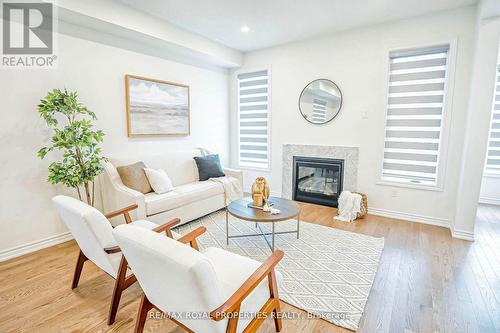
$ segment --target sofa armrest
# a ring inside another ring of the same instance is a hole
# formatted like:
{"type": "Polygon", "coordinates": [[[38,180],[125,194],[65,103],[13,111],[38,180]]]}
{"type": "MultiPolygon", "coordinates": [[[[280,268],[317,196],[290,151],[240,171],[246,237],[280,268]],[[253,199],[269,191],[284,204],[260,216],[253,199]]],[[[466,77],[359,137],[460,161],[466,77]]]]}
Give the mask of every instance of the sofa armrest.
{"type": "Polygon", "coordinates": [[[242,188],[243,188],[243,171],[237,169],[227,168],[223,168],[223,172],[224,172],[226,176],[234,177],[235,178],[239,181],[242,188]]]}
{"type": "Polygon", "coordinates": [[[106,211],[113,211],[131,205],[137,205],[137,209],[132,212],[132,220],[141,219],[146,219],[145,197],[142,193],[127,187],[121,182],[121,179],[115,167],[109,162],[107,162],[104,167],[105,171],[100,176],[101,193],[103,201],[104,209],[106,211]]]}
{"type": "Polygon", "coordinates": [[[116,183],[112,185],[112,191],[115,193],[106,193],[112,196],[117,206],[121,206],[129,204],[132,205],[136,204],[138,208],[133,212],[136,216],[131,218],[133,219],[131,220],[144,219],[146,218],[145,199],[144,194],[129,188],[122,184],[116,184],[116,183]]]}

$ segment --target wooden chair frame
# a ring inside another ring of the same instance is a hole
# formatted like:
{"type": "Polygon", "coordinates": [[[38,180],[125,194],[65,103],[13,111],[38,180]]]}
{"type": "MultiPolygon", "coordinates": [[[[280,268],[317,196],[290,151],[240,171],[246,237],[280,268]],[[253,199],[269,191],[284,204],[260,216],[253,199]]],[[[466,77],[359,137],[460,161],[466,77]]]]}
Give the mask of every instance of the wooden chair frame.
{"type": "MultiPolygon", "coordinates": [[[[276,333],[282,331],[282,320],[280,314],[280,304],[275,271],[275,267],[284,256],[284,252],[280,250],[276,250],[233,294],[229,299],[216,309],[210,312],[210,316],[214,321],[219,321],[229,316],[228,324],[226,329],[226,333],[235,333],[237,330],[238,320],[241,304],[248,295],[261,283],[264,278],[268,277],[270,296],[268,300],[260,310],[261,316],[256,316],[248,325],[242,333],[255,333],[269,315],[273,316],[276,333]]],[[[163,311],[159,309],[148,300],[147,296],[143,292],[136,320],[135,333],[142,333],[148,313],[151,309],[155,308],[161,312],[163,311]]],[[[198,228],[176,240],[185,244],[189,244],[194,249],[199,250],[196,238],[201,235],[206,231],[206,227],[198,227],[198,228]]],[[[187,332],[194,333],[194,332],[178,321],[168,315],[167,317],[173,321],[187,332]]]]}
{"type": "MultiPolygon", "coordinates": [[[[114,323],[120,300],[123,291],[136,282],[136,278],[134,274],[130,274],[127,278],[127,272],[128,264],[124,256],[122,255],[117,277],[116,277],[112,299],[110,306],[107,323],[110,325],[114,323]]],[[[81,274],[84,264],[88,259],[80,249],[75,269],[71,289],[75,289],[78,285],[81,274]]],[[[123,215],[127,224],[132,222],[129,212],[139,207],[135,204],[134,204],[104,215],[108,219],[122,215],[123,215]]],[[[168,237],[173,238],[171,229],[181,221],[177,218],[152,229],[158,233],[165,232],[168,237]]],[[[109,254],[121,252],[121,249],[117,246],[108,248],[104,248],[104,251],[109,254]]]]}

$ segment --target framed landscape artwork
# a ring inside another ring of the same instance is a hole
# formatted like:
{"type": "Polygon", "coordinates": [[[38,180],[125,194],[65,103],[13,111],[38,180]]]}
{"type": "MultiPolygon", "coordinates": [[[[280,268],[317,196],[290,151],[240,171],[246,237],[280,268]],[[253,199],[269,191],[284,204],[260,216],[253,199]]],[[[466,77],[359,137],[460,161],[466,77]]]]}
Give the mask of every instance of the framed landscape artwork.
{"type": "Polygon", "coordinates": [[[129,137],[144,136],[190,135],[190,117],[189,86],[170,82],[131,75],[125,75],[126,94],[127,128],[129,137]]]}

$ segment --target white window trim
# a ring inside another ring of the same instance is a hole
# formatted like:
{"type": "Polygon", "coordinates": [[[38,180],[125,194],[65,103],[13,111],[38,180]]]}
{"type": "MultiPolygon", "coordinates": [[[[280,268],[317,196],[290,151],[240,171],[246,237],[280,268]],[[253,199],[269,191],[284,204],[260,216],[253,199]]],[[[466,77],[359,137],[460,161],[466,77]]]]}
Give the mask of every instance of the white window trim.
{"type": "Polygon", "coordinates": [[[500,173],[490,172],[485,170],[483,174],[483,177],[488,178],[500,178],[500,173]]]}
{"type": "Polygon", "coordinates": [[[488,132],[488,137],[486,153],[484,165],[483,177],[492,178],[500,178],[500,171],[492,171],[490,168],[489,170],[487,165],[488,161],[488,157],[490,141],[492,133],[493,118],[497,92],[496,90],[497,82],[497,77],[500,78],[499,70],[500,72],[500,64],[497,64],[497,66],[495,69],[495,81],[493,89],[493,95],[492,99],[491,108],[490,122],[488,132]]]}
{"type": "Polygon", "coordinates": [[[266,67],[257,67],[241,69],[234,72],[234,76],[236,83],[236,108],[237,112],[236,119],[236,127],[237,131],[236,140],[236,162],[237,168],[241,170],[258,171],[267,172],[271,172],[272,158],[272,89],[272,76],[271,65],[266,67]],[[240,112],[240,105],[239,90],[238,75],[260,71],[262,71],[267,69],[268,75],[268,119],[268,167],[254,167],[242,165],[240,163],[240,132],[239,128],[240,112]]]}
{"type": "Polygon", "coordinates": [[[379,161],[379,180],[376,185],[400,187],[423,190],[436,191],[444,191],[444,185],[446,177],[446,166],[448,158],[449,138],[451,131],[451,122],[453,106],[453,94],[455,86],[456,59],[457,55],[457,47],[458,41],[456,37],[453,39],[429,44],[409,45],[405,47],[399,47],[394,49],[390,49],[387,53],[386,85],[387,84],[385,97],[386,99],[385,106],[384,129],[384,139],[381,145],[379,161]],[[435,185],[416,184],[410,183],[391,181],[383,179],[383,170],[385,143],[385,131],[387,120],[387,116],[390,73],[390,59],[391,53],[401,51],[408,51],[414,49],[436,47],[445,44],[449,44],[447,67],[446,71],[445,92],[445,97],[443,109],[441,132],[441,139],[438,154],[438,159],[437,180],[435,185]]]}

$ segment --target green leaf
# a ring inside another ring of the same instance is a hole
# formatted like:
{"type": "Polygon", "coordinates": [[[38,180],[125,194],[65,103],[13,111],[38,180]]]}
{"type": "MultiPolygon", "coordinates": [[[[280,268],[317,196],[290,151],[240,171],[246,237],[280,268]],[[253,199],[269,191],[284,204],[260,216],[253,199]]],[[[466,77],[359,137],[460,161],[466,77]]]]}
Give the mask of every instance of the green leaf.
{"type": "Polygon", "coordinates": [[[37,153],[37,156],[42,159],[45,157],[48,151],[48,148],[46,147],[41,148],[37,153]]]}

